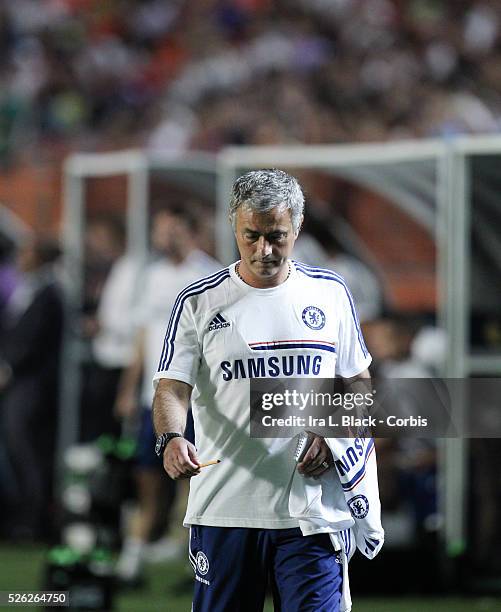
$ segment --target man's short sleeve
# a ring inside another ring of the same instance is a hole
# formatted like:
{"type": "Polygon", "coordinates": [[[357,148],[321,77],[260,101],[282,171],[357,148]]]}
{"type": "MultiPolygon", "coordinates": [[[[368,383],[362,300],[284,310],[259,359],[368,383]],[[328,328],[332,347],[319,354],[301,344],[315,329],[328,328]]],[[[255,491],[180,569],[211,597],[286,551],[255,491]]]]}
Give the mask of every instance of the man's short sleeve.
{"type": "Polygon", "coordinates": [[[178,297],[170,318],[159,363],[158,370],[153,379],[153,384],[155,388],[160,378],[168,378],[181,381],[194,387],[200,362],[200,346],[191,303],[189,298],[184,300],[178,297]]]}
{"type": "Polygon", "coordinates": [[[349,378],[355,376],[363,371],[370,365],[372,358],[366,347],[352,296],[348,288],[344,284],[340,289],[340,319],[337,366],[336,367],[336,373],[344,378],[349,378]]]}

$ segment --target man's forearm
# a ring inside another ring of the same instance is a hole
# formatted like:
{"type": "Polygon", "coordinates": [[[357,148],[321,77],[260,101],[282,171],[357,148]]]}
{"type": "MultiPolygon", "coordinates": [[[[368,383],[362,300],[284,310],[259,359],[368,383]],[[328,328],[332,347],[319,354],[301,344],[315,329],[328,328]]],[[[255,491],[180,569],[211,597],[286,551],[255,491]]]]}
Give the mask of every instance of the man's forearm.
{"type": "Polygon", "coordinates": [[[140,383],[143,370],[144,354],[145,333],[143,329],[139,330],[135,340],[132,361],[122,374],[119,384],[118,394],[135,394],[140,383]]]}
{"type": "MultiPolygon", "coordinates": [[[[357,396],[359,399],[354,408],[350,409],[350,416],[362,423],[367,422],[373,403],[369,398],[372,394],[372,383],[368,369],[353,377],[343,379],[344,383],[344,393],[349,394],[353,397],[357,396]]],[[[370,428],[363,426],[351,426],[347,427],[347,433],[348,437],[356,437],[371,436],[370,428]]]]}
{"type": "Polygon", "coordinates": [[[182,382],[169,379],[161,379],[158,384],[153,404],[153,421],[155,430],[158,435],[164,432],[177,432],[184,436],[188,407],[192,389],[190,385],[182,382]]]}

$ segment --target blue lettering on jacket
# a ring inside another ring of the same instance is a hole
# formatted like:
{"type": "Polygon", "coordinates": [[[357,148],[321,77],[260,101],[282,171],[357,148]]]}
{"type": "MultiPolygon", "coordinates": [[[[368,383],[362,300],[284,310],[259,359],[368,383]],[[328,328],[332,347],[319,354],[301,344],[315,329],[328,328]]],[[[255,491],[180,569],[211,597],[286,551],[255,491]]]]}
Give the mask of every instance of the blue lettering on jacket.
{"type": "Polygon", "coordinates": [[[355,438],[353,445],[349,446],[344,455],[339,459],[334,462],[339,472],[340,476],[343,476],[349,472],[358,462],[363,455],[365,439],[360,438],[355,438]]]}

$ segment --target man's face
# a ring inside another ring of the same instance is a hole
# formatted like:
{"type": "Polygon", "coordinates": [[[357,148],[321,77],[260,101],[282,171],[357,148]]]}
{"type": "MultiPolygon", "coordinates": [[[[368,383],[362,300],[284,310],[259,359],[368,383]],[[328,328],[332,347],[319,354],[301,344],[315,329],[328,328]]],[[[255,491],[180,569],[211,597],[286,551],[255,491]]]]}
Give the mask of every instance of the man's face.
{"type": "Polygon", "coordinates": [[[292,251],[297,235],[293,230],[290,211],[277,207],[267,212],[257,212],[243,206],[238,209],[236,214],[235,235],[242,262],[242,268],[259,283],[271,280],[280,273],[292,251]]]}
{"type": "Polygon", "coordinates": [[[178,216],[165,211],[161,211],[155,215],[152,226],[151,237],[151,244],[156,251],[164,256],[174,258],[178,257],[183,243],[186,239],[186,225],[183,220],[178,216]]]}

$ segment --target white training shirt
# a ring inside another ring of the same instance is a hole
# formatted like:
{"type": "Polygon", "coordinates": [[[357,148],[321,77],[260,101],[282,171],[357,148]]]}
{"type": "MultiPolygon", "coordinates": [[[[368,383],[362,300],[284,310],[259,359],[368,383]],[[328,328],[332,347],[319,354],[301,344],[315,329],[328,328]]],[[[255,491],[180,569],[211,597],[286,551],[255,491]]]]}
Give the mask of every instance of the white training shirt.
{"type": "Polygon", "coordinates": [[[145,408],[150,408],[153,400],[153,392],[151,380],[157,370],[158,358],[162,348],[166,322],[170,315],[177,296],[182,289],[199,278],[212,273],[220,269],[220,263],[201,250],[193,250],[181,263],[176,264],[164,257],[149,264],[144,273],[143,286],[134,317],[135,326],[144,330],[144,347],[143,382],[141,392],[141,405],[145,408]]]}
{"type": "Polygon", "coordinates": [[[259,289],[249,286],[235,274],[235,264],[187,287],[177,298],[168,327],[158,371],[154,377],[154,385],[162,377],[185,382],[193,386],[192,404],[199,461],[221,459],[222,463],[205,469],[190,481],[190,490],[185,525],[196,524],[233,527],[285,528],[298,526],[298,521],[290,516],[288,508],[289,496],[295,465],[293,457],[295,440],[249,438],[249,378],[254,377],[306,377],[333,378],[336,373],[343,377],[351,377],[365,370],[372,360],[365,346],[351,296],[342,278],[333,272],[291,261],[291,275],[278,287],[259,289]]]}
{"type": "Polygon", "coordinates": [[[98,308],[97,314],[99,325],[99,330],[92,343],[95,359],[103,368],[126,368],[131,362],[133,357],[134,341],[132,314],[134,308],[140,282],[140,263],[130,256],[121,256],[113,265],[105,282],[98,308]]]}

